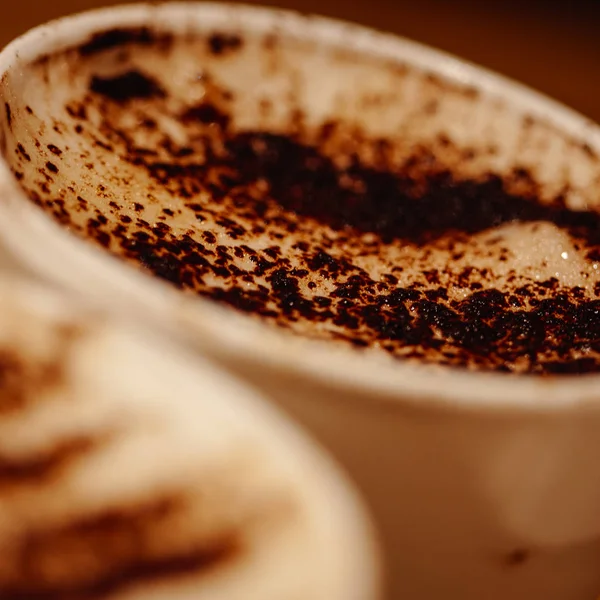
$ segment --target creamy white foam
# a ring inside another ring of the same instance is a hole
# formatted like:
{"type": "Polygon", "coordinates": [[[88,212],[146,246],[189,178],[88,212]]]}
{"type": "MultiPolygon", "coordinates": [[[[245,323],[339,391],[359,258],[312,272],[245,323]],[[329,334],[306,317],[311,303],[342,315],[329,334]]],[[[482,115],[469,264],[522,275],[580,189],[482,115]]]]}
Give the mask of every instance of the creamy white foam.
{"type": "Polygon", "coordinates": [[[377,598],[376,552],[370,531],[358,502],[325,458],[271,410],[205,363],[191,360],[166,340],[130,333],[124,324],[113,324],[39,287],[2,280],[0,290],[0,596],[14,598],[121,598],[146,600],[202,598],[245,599],[250,592],[268,600],[377,598]]]}

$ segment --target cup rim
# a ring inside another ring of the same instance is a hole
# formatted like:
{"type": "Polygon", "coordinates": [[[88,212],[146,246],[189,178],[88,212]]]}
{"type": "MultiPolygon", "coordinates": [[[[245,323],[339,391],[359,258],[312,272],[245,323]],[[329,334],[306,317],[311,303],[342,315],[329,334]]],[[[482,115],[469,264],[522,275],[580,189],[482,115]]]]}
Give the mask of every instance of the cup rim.
{"type": "MultiPolygon", "coordinates": [[[[432,365],[406,363],[386,357],[335,346],[329,342],[309,339],[259,323],[206,299],[187,299],[167,286],[67,232],[31,203],[24,201],[24,195],[4,160],[0,158],[0,189],[6,198],[0,203],[2,221],[18,219],[24,230],[19,234],[12,225],[0,226],[0,234],[14,254],[43,270],[46,261],[17,239],[28,229],[30,239],[44,239],[46,246],[65,261],[53,261],[83,269],[95,270],[108,283],[117,278],[122,288],[171,318],[176,312],[181,323],[194,325],[196,337],[201,330],[212,351],[236,360],[267,364],[279,370],[313,379],[333,389],[359,390],[373,403],[387,407],[440,408],[513,414],[550,414],[567,410],[600,411],[599,375],[565,375],[558,377],[518,376],[432,365]],[[7,210],[10,197],[14,206],[7,210]]],[[[538,119],[548,122],[565,134],[581,141],[600,154],[600,126],[571,109],[524,85],[447,53],[395,35],[334,19],[275,8],[213,2],[168,2],[124,5],[93,10],[61,18],[39,26],[11,42],[0,54],[0,77],[20,62],[33,60],[43,54],[77,45],[95,33],[115,27],[133,27],[152,24],[176,33],[190,27],[201,30],[218,26],[262,33],[276,30],[302,39],[352,47],[354,51],[407,64],[463,86],[474,87],[486,97],[498,98],[538,119]]]]}

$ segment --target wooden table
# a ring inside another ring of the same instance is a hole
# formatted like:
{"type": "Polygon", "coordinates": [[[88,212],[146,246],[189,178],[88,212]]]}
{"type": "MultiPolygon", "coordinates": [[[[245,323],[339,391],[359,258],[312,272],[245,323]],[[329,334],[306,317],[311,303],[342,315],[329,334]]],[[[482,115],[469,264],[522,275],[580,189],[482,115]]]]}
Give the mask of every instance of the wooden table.
{"type": "MultiPolygon", "coordinates": [[[[564,0],[553,2],[541,0],[300,0],[261,0],[262,4],[275,4],[305,11],[321,13],[392,31],[457,54],[522,81],[558,99],[600,122],[600,0],[564,0]]],[[[14,3],[4,0],[0,9],[0,45],[34,25],[60,15],[108,4],[117,4],[115,0],[23,0],[14,3]]]]}

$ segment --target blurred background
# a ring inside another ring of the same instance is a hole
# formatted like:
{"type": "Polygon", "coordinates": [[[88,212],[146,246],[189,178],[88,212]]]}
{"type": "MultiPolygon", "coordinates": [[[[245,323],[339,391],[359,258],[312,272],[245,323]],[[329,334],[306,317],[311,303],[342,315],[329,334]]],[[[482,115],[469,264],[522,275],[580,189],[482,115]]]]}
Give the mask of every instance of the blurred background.
{"type": "MultiPolygon", "coordinates": [[[[397,33],[456,54],[521,81],[548,94],[600,123],[600,0],[336,0],[246,0],[250,3],[274,5],[341,18],[397,33]]],[[[0,0],[0,47],[32,26],[61,15],[104,5],[117,4],[114,0],[0,0]]]]}

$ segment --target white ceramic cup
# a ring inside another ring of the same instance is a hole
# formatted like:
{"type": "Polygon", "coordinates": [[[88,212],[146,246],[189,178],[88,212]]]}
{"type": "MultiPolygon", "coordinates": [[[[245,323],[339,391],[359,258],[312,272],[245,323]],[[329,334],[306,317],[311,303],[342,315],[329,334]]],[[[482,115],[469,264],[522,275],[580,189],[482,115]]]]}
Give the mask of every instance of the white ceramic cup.
{"type": "MultiPolygon", "coordinates": [[[[422,600],[439,597],[469,600],[587,600],[600,591],[600,469],[600,407],[597,376],[548,379],[448,370],[405,364],[276,331],[212,303],[182,295],[69,234],[28,200],[7,165],[0,164],[0,234],[15,257],[39,276],[65,286],[102,305],[172,333],[258,387],[329,447],[365,493],[382,534],[391,582],[390,599],[422,600]]],[[[407,41],[354,26],[275,10],[216,4],[170,4],[112,8],[51,23],[20,38],[0,54],[0,100],[10,105],[10,118],[2,114],[3,147],[14,171],[17,143],[23,144],[35,167],[48,159],[36,149],[26,107],[32,105],[37,115],[52,114],[55,88],[42,82],[33,64],[39,57],[88,41],[92,35],[116,27],[148,26],[177,33],[233,32],[306,42],[306,57],[287,67],[294,76],[263,80],[275,105],[290,96],[289,81],[300,79],[304,84],[302,100],[308,113],[317,117],[342,111],[342,117],[359,119],[371,132],[402,131],[410,143],[426,143],[443,135],[465,150],[476,148],[477,160],[462,164],[463,171],[529,169],[548,196],[565,190],[571,206],[597,205],[600,200],[600,131],[594,124],[530,90],[454,58],[407,41]],[[374,92],[388,100],[367,108],[356,99],[374,92]],[[344,60],[347,50],[368,60],[344,60]]],[[[243,91],[255,66],[242,55],[228,82],[243,91]]]]}
{"type": "Polygon", "coordinates": [[[0,477],[0,544],[3,566],[0,572],[0,595],[4,598],[93,596],[135,600],[234,598],[376,600],[381,589],[380,570],[374,531],[359,498],[328,457],[260,397],[211,364],[150,333],[139,332],[126,323],[81,306],[76,300],[40,285],[5,276],[0,277],[0,420],[2,469],[0,477]]]}

